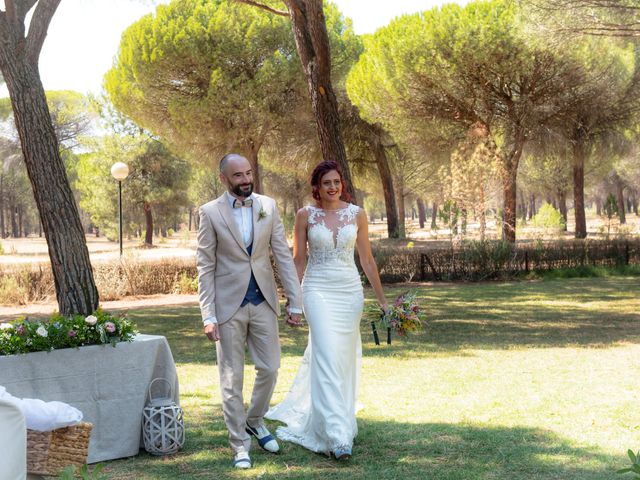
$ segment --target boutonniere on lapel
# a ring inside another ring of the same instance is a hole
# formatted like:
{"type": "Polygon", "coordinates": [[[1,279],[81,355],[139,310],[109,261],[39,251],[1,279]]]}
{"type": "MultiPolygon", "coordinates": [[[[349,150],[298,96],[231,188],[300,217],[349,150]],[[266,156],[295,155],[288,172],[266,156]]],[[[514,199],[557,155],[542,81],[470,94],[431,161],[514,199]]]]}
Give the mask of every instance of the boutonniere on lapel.
{"type": "Polygon", "coordinates": [[[258,214],[258,221],[259,221],[267,217],[268,213],[266,211],[261,205],[258,214]]]}

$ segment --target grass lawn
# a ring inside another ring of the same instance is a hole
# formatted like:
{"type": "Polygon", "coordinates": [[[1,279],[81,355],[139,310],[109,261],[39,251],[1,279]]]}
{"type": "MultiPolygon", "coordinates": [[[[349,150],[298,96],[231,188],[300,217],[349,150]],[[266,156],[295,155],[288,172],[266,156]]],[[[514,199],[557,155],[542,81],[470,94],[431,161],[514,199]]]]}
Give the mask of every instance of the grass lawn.
{"type": "MultiPolygon", "coordinates": [[[[640,449],[640,394],[636,377],[640,363],[640,283],[637,278],[616,277],[525,282],[418,286],[422,304],[428,307],[430,323],[423,333],[382,346],[373,345],[369,327],[363,324],[363,366],[360,398],[363,408],[358,415],[359,430],[352,460],[341,464],[288,443],[279,456],[264,453],[253,443],[254,469],[238,472],[230,468],[231,453],[222,416],[214,347],[202,334],[197,307],[155,308],[129,312],[141,332],[167,336],[177,364],[188,438],[184,450],[172,457],[158,458],[142,452],[137,457],[105,463],[109,479],[188,479],[297,478],[438,479],[548,479],[579,480],[625,478],[614,471],[627,465],[626,449],[640,449]]],[[[282,365],[273,403],[281,400],[291,384],[307,340],[307,329],[295,331],[281,325],[282,365]]],[[[245,398],[252,387],[254,369],[248,364],[245,377],[245,398]]],[[[388,298],[404,291],[399,288],[387,288],[388,298]]]]}

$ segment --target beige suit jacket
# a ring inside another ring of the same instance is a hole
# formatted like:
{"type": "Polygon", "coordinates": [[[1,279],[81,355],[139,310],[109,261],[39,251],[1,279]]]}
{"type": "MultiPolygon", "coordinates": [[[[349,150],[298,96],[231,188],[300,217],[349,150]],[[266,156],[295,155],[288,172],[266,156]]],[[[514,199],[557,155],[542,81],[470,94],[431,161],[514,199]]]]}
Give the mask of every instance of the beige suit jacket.
{"type": "Polygon", "coordinates": [[[269,249],[273,253],[280,279],[291,307],[302,310],[302,295],[299,281],[276,204],[272,198],[254,193],[253,214],[253,232],[252,255],[248,253],[240,232],[234,220],[231,207],[225,194],[199,208],[200,222],[198,234],[197,261],[200,306],[203,320],[215,316],[219,324],[228,321],[240,307],[246,293],[252,270],[263,295],[271,308],[279,316],[280,310],[275,280],[270,258],[269,249]]]}

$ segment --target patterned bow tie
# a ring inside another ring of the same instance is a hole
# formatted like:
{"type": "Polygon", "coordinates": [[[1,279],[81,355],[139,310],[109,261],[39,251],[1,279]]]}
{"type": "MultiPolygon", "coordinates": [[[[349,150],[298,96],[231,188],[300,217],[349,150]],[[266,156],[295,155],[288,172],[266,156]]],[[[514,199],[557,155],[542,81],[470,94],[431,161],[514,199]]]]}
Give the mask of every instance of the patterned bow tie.
{"type": "Polygon", "coordinates": [[[239,199],[234,199],[233,206],[233,208],[250,207],[252,206],[253,200],[249,198],[243,201],[237,200],[239,199]]]}

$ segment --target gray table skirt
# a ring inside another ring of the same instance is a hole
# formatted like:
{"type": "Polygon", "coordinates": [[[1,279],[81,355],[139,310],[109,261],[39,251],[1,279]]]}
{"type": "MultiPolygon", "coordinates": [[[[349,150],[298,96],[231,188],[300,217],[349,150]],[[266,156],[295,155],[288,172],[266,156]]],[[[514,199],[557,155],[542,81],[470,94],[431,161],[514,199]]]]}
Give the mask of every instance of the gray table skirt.
{"type": "MultiPolygon", "coordinates": [[[[63,349],[50,352],[36,352],[20,355],[0,356],[0,385],[4,386],[11,395],[23,398],[37,398],[47,401],[57,400],[70,404],[83,412],[84,420],[93,424],[87,463],[92,463],[137,455],[141,445],[142,411],[147,402],[148,386],[153,379],[159,377],[166,378],[173,387],[173,400],[179,404],[179,385],[173,357],[165,337],[140,334],[130,343],[118,343],[115,348],[110,345],[97,345],[82,347],[78,349],[63,349]]],[[[165,382],[156,382],[154,389],[162,387],[165,382]]]]}

